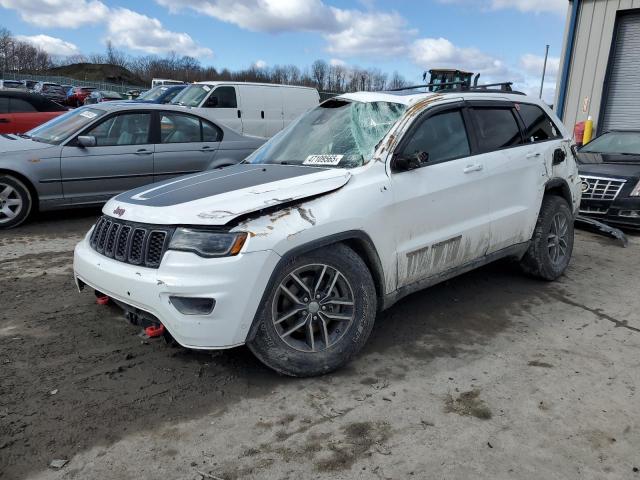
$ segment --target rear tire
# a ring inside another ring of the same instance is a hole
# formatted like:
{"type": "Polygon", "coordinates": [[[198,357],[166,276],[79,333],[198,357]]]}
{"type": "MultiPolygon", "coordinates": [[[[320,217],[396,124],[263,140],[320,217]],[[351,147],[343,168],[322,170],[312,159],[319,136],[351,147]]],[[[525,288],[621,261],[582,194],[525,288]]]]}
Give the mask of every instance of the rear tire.
{"type": "Polygon", "coordinates": [[[563,274],[570,262],[574,241],[574,218],[569,206],[564,198],[554,195],[548,195],[544,197],[539,215],[529,248],[520,262],[523,271],[533,276],[549,281],[555,280],[563,274]]]}
{"type": "Polygon", "coordinates": [[[0,230],[16,227],[25,221],[31,213],[33,206],[33,201],[31,193],[25,184],[14,176],[0,173],[0,230]]]}
{"type": "Polygon", "coordinates": [[[265,365],[282,374],[298,377],[316,376],[333,371],[344,365],[362,348],[369,336],[375,320],[377,308],[376,291],[370,272],[364,262],[354,251],[341,243],[292,258],[278,269],[257,317],[257,329],[253,339],[248,342],[248,347],[265,365]]]}

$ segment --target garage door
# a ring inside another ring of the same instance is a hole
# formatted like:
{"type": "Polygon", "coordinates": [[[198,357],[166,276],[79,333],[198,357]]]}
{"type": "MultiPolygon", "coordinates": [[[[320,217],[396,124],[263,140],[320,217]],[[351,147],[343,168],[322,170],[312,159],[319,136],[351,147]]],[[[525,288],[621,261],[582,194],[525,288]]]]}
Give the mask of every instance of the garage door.
{"type": "Polygon", "coordinates": [[[621,129],[640,129],[640,13],[621,15],[618,19],[617,35],[614,40],[615,44],[610,64],[608,88],[602,125],[602,130],[621,129]]]}

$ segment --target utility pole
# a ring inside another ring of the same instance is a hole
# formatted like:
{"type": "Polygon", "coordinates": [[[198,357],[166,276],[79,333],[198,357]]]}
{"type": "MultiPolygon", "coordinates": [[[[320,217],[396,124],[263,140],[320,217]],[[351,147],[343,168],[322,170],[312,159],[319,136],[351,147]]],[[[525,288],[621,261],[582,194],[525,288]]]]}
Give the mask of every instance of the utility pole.
{"type": "Polygon", "coordinates": [[[539,94],[539,98],[542,98],[543,88],[546,71],[547,62],[549,50],[549,45],[546,45],[546,49],[545,54],[543,67],[542,76],[539,94]]]}

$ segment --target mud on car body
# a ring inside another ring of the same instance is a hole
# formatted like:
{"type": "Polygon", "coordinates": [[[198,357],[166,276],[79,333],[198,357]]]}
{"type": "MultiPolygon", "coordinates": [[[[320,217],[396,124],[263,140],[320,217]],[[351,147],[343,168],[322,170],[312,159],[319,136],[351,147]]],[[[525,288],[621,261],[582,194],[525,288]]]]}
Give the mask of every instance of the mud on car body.
{"type": "Polygon", "coordinates": [[[526,272],[550,281],[561,275],[569,263],[573,244],[573,219],[580,200],[579,180],[567,133],[552,112],[539,101],[517,94],[457,92],[434,94],[353,93],[327,100],[274,137],[241,164],[167,181],[121,194],[105,204],[102,217],[75,249],[74,271],[79,287],[88,286],[110,296],[127,311],[164,326],[179,345],[199,349],[220,349],[245,344],[268,366],[286,375],[305,376],[326,373],[346,363],[366,342],[378,312],[408,294],[494,260],[509,256],[517,258],[526,272]]]}

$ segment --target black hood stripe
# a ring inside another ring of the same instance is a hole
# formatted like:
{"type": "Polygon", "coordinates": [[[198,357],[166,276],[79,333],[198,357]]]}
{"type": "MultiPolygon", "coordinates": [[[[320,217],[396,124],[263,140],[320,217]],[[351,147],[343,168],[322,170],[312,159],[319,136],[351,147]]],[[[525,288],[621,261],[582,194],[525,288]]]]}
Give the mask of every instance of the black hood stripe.
{"type": "Polygon", "coordinates": [[[114,200],[132,204],[157,207],[164,207],[193,201],[238,190],[318,172],[326,170],[326,168],[284,165],[270,165],[238,164],[221,169],[203,172],[187,176],[172,179],[156,184],[149,185],[126,192],[117,196],[114,200]]]}

